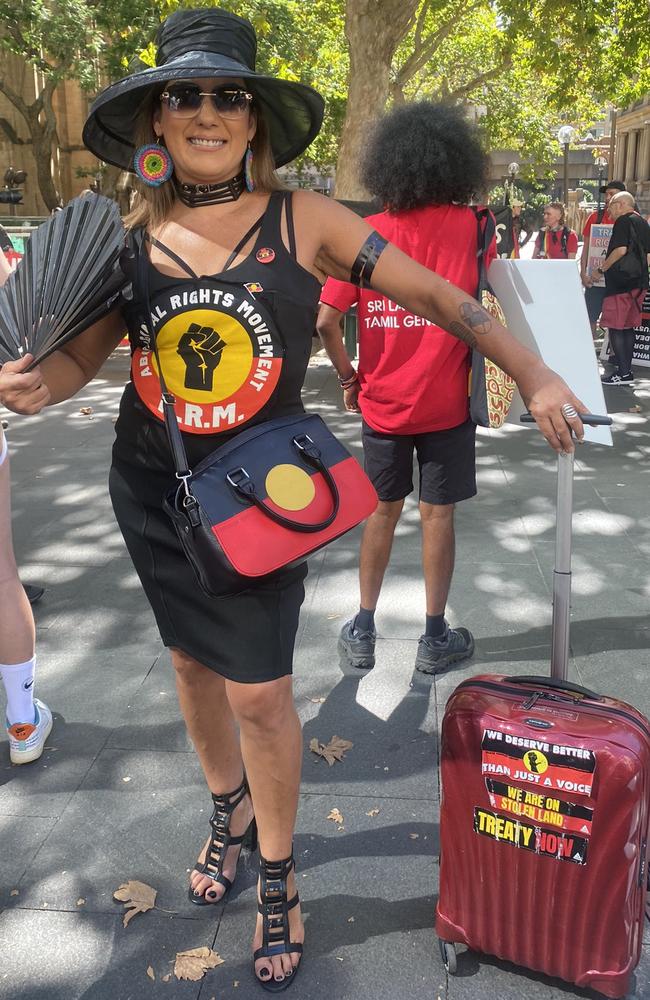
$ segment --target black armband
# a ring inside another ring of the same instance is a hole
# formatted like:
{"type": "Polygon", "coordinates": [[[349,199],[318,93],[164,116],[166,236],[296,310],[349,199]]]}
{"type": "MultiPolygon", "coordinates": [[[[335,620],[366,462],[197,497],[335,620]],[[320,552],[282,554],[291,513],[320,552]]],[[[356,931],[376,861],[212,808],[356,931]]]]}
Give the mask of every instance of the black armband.
{"type": "Polygon", "coordinates": [[[387,241],[374,230],[369,236],[361,248],[358,255],[351,268],[351,282],[360,287],[368,285],[379,257],[387,245],[387,241]]]}

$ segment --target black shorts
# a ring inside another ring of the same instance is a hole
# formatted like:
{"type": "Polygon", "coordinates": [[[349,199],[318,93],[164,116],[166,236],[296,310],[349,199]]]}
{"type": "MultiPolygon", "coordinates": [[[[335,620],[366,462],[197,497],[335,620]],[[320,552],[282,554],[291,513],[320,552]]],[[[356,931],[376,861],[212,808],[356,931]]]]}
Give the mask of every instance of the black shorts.
{"type": "Polygon", "coordinates": [[[364,420],[362,435],[366,471],[375,486],[380,500],[387,502],[402,500],[413,491],[413,456],[416,452],[419,468],[419,500],[434,505],[453,504],[476,495],[475,450],[475,424],[469,420],[454,428],[415,435],[391,435],[375,431],[364,420]]]}
{"type": "Polygon", "coordinates": [[[596,323],[601,313],[604,300],[606,293],[606,287],[593,286],[585,289],[585,302],[590,322],[596,323]]]}
{"type": "Polygon", "coordinates": [[[114,511],[131,557],[155,616],[164,646],[180,649],[225,678],[242,683],[266,682],[292,673],[292,660],[307,567],[304,563],[278,574],[270,581],[256,583],[246,592],[219,599],[211,598],[202,591],[178,541],[172,522],[161,506],[161,498],[170,489],[171,476],[129,466],[114,459],[109,482],[114,511]]]}

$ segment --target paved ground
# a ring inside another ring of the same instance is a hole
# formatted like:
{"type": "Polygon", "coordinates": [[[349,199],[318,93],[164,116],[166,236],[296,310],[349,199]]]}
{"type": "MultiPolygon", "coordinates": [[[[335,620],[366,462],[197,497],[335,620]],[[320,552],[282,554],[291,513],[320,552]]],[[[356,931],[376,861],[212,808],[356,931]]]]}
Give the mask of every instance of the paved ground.
{"type": "MultiPolygon", "coordinates": [[[[0,744],[0,999],[7,1000],[128,1000],[134,997],[247,999],[261,996],[249,972],[248,951],[254,912],[254,874],[245,869],[227,907],[201,910],[186,901],[186,873],[205,837],[209,802],[176,705],[171,670],[113,521],[105,486],[113,427],[126,361],[119,353],[79,398],[41,417],[11,420],[15,539],[24,579],[48,585],[38,611],[39,693],[55,710],[55,727],[41,762],[12,769],[0,744]],[[163,982],[176,952],[204,945],[214,946],[226,961],[200,982],[163,982]],[[160,908],[135,918],[126,931],[112,891],[129,878],[156,886],[160,908]]],[[[303,968],[290,996],[300,1000],[358,1000],[407,996],[413,1000],[499,1000],[583,998],[593,995],[470,953],[461,957],[458,978],[447,979],[432,930],[437,884],[438,801],[437,736],[445,700],[459,680],[482,671],[544,672],[548,659],[555,469],[551,454],[531,430],[512,428],[498,434],[481,432],[478,451],[480,499],[464,504],[458,515],[458,560],[449,612],[453,623],[470,625],[478,640],[474,660],[433,684],[413,676],[412,667],[423,615],[416,508],[408,505],[379,611],[378,667],[364,676],[342,670],[336,650],[337,631],[356,604],[357,537],[349,536],[313,560],[296,657],[296,698],[305,726],[304,776],[296,848],[309,942],[303,968]],[[334,733],[355,742],[345,761],[330,769],[306,749],[312,736],[326,742],[334,733]],[[344,830],[326,817],[334,806],[344,815],[344,830]]],[[[610,411],[616,412],[614,449],[586,446],[577,467],[571,676],[650,711],[648,599],[650,595],[649,428],[650,380],[611,392],[610,411]]],[[[341,413],[331,371],[316,359],[309,372],[306,398],[355,449],[358,433],[357,419],[341,413]]],[[[650,997],[650,955],[647,944],[635,980],[635,998],[650,997]]]]}

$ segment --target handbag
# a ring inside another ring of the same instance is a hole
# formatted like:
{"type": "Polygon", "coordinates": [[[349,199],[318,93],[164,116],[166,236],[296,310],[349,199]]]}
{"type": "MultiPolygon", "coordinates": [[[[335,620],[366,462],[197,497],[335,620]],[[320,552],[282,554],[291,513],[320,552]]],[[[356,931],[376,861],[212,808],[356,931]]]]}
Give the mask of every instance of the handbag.
{"type": "MultiPolygon", "coordinates": [[[[473,348],[471,355],[471,365],[469,379],[469,397],[470,419],[476,424],[483,427],[500,428],[504,423],[508,415],[516,386],[514,380],[492,361],[473,348]]],[[[474,208],[478,228],[477,255],[479,278],[476,298],[487,311],[504,325],[506,324],[505,316],[488,280],[485,260],[495,232],[494,218],[488,208],[474,208]]]]}
{"type": "Polygon", "coordinates": [[[206,457],[192,472],[176,469],[181,484],[165,498],[163,505],[173,523],[186,555],[203,590],[215,598],[248,589],[254,579],[271,577],[279,570],[297,563],[365,520],[377,507],[376,491],[358,463],[331,432],[318,414],[302,414],[271,419],[244,431],[206,457]]]}
{"type": "Polygon", "coordinates": [[[166,386],[151,318],[146,263],[142,248],[138,262],[140,285],[144,292],[146,322],[159,372],[164,422],[179,485],[163,499],[163,507],[174,525],[179,541],[202,589],[211,597],[226,597],[249,589],[253,582],[272,578],[281,570],[303,561],[306,557],[361,523],[377,506],[377,493],[363,470],[317,414],[300,413],[268,420],[243,431],[204,458],[192,472],[189,468],[183,440],[175,411],[175,399],[166,386]]]}

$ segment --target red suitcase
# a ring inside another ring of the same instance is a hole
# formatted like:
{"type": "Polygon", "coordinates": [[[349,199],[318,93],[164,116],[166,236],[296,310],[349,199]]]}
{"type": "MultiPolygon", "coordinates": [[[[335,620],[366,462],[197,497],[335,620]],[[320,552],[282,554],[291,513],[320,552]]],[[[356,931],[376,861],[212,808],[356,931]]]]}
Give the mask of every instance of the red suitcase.
{"type": "Polygon", "coordinates": [[[443,720],[441,756],[440,887],[435,926],[448,972],[456,972],[455,942],[618,999],[625,996],[640,956],[648,885],[647,856],[650,816],[650,722],[630,705],[567,683],[573,456],[559,456],[556,562],[554,582],[551,677],[478,676],[460,684],[449,700],[443,720]]]}

